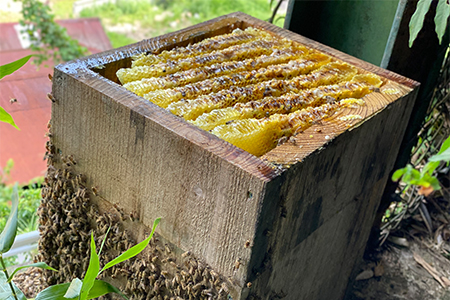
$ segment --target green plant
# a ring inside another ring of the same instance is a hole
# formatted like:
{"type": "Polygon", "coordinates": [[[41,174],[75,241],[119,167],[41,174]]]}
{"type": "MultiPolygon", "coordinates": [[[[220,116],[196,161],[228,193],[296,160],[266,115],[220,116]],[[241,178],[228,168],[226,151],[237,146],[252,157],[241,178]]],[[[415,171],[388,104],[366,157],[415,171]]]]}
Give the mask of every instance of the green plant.
{"type": "MultiPolygon", "coordinates": [[[[91,233],[90,256],[89,265],[84,279],[74,278],[72,282],[50,286],[38,294],[35,300],[54,300],[73,299],[84,300],[96,298],[111,293],[117,293],[127,300],[128,298],[115,287],[107,282],[96,279],[102,272],[112,267],[137,255],[144,250],[149,243],[160,220],[158,217],[154,222],[152,230],[149,236],[143,241],[129,249],[108,263],[101,269],[99,257],[108,234],[108,230],[97,254],[93,233],[91,233]]],[[[17,268],[9,275],[3,259],[3,254],[9,251],[13,243],[17,233],[18,221],[18,207],[19,203],[18,188],[16,183],[13,189],[11,202],[12,202],[11,212],[4,229],[0,235],[0,262],[2,269],[0,273],[0,299],[9,300],[26,300],[24,294],[16,287],[12,281],[15,274],[19,271],[26,268],[33,267],[56,271],[43,262],[35,263],[17,268]]]]}
{"type": "Polygon", "coordinates": [[[79,45],[79,43],[68,35],[66,29],[59,25],[54,20],[54,16],[48,6],[37,0],[22,0],[22,19],[19,23],[26,29],[22,32],[27,35],[31,43],[30,48],[36,52],[36,59],[32,62],[39,65],[51,57],[56,64],[62,61],[67,61],[81,57],[87,54],[87,49],[79,45]]]}
{"type": "MultiPolygon", "coordinates": [[[[153,1],[137,0],[118,0],[114,3],[110,3],[99,6],[84,9],[79,15],[83,17],[100,17],[103,24],[107,27],[113,25],[120,27],[124,24],[131,24],[134,31],[138,33],[136,39],[144,37],[148,38],[166,33],[193,25],[219,16],[237,11],[240,11],[261,19],[267,19],[272,14],[269,4],[267,0],[231,0],[157,0],[153,1]]],[[[112,31],[111,27],[107,31],[112,31]]]]}
{"type": "MultiPolygon", "coordinates": [[[[414,13],[411,18],[409,25],[410,32],[409,47],[412,47],[414,41],[421,30],[423,26],[424,19],[430,8],[432,0],[419,0],[417,4],[416,9],[414,13]]],[[[447,28],[447,25],[450,14],[450,4],[449,0],[438,0],[435,17],[434,19],[435,25],[435,30],[437,34],[439,40],[439,44],[441,44],[443,35],[444,35],[447,28]]]]}
{"type": "Polygon", "coordinates": [[[392,176],[392,180],[395,181],[401,180],[408,185],[416,185],[421,188],[420,192],[427,195],[433,191],[441,189],[440,184],[438,180],[433,173],[441,162],[450,162],[450,136],[444,142],[441,147],[439,152],[435,155],[431,156],[428,161],[420,171],[416,169],[411,165],[409,164],[404,168],[398,170],[394,172],[392,176]]]}
{"type": "MultiPolygon", "coordinates": [[[[0,80],[4,77],[13,73],[19,69],[29,61],[29,59],[34,55],[29,55],[27,56],[7,64],[3,65],[0,66],[0,80]]],[[[1,122],[5,122],[11,125],[17,129],[20,130],[15,123],[13,119],[9,113],[7,113],[0,105],[0,120],[1,122]]]]}

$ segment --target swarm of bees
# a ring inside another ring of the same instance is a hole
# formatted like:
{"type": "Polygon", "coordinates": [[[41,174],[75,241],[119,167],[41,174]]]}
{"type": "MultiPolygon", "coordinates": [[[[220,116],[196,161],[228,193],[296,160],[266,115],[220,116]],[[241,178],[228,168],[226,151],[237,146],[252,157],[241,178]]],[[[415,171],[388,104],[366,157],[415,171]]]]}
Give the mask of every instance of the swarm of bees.
{"type": "Polygon", "coordinates": [[[319,121],[334,114],[342,105],[334,105],[332,110],[322,106],[350,98],[361,98],[379,88],[383,82],[376,74],[369,74],[362,76],[356,68],[317,51],[290,40],[276,37],[263,30],[250,27],[244,30],[237,29],[231,33],[214,37],[186,47],[179,47],[157,54],[142,54],[135,57],[131,68],[124,68],[117,71],[117,76],[125,88],[182,118],[194,125],[207,131],[256,156],[261,156],[277,146],[282,140],[287,140],[299,130],[302,131],[319,121]],[[297,119],[295,113],[301,110],[303,115],[307,115],[311,109],[327,112],[312,116],[298,124],[291,122],[273,120],[284,120],[297,119]],[[261,135],[266,137],[263,142],[259,141],[261,135]],[[254,147],[257,142],[261,147],[254,147]]]}
{"type": "MultiPolygon", "coordinates": [[[[119,206],[114,205],[114,211],[100,212],[97,205],[90,198],[99,191],[88,187],[86,177],[76,172],[77,163],[73,155],[64,156],[54,147],[51,136],[46,145],[48,167],[42,190],[42,200],[38,210],[40,238],[38,260],[43,261],[60,272],[42,271],[46,281],[49,285],[70,282],[74,277],[83,278],[89,264],[90,248],[90,233],[94,233],[96,244],[100,245],[109,230],[100,259],[102,266],[126,250],[135,245],[136,241],[124,227],[125,222],[140,222],[135,215],[125,213],[119,206]]],[[[132,299],[155,299],[159,300],[182,299],[227,299],[229,292],[229,282],[189,252],[182,253],[169,243],[163,241],[155,234],[146,251],[131,259],[106,270],[99,276],[111,280],[132,299]]],[[[101,299],[109,299],[108,295],[101,299]]]]}

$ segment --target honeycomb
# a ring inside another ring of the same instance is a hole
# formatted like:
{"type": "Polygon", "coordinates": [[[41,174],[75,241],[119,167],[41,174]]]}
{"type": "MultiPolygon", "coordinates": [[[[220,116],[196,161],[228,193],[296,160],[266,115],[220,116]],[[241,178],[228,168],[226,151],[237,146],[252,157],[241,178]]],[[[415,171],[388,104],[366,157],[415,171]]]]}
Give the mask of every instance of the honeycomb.
{"type": "Polygon", "coordinates": [[[341,108],[364,104],[363,97],[379,88],[384,82],[375,74],[363,74],[355,67],[293,41],[276,37],[260,28],[235,29],[232,33],[216,36],[185,47],[179,47],[156,54],[141,54],[134,57],[131,68],[118,69],[117,76],[125,88],[167,110],[194,125],[205,130],[256,156],[261,156],[277,146],[280,140],[285,139],[321,120],[331,116],[341,108]]]}

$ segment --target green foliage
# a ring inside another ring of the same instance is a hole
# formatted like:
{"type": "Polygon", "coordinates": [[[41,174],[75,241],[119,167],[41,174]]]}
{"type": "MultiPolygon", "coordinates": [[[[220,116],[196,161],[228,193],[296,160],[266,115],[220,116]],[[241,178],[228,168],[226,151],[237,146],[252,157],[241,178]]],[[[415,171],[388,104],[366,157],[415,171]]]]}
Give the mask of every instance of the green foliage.
{"type": "Polygon", "coordinates": [[[5,109],[0,106],[0,121],[3,122],[7,123],[11,125],[17,129],[20,130],[16,124],[15,123],[12,117],[5,109]]]}
{"type": "MultiPolygon", "coordinates": [[[[22,186],[18,186],[19,200],[18,216],[17,233],[20,234],[37,230],[38,226],[37,208],[39,207],[41,190],[40,188],[43,178],[36,178],[32,180],[27,184],[22,186]]],[[[6,164],[0,177],[0,232],[4,228],[11,210],[11,199],[13,191],[13,185],[5,185],[4,182],[8,180],[11,171],[14,165],[14,161],[11,158],[6,164]]],[[[4,261],[7,266],[11,266],[18,263],[17,260],[17,256],[12,256],[4,259],[4,261]]]]}
{"type": "Polygon", "coordinates": [[[11,198],[12,203],[11,212],[7,221],[5,227],[0,235],[0,254],[6,253],[11,247],[14,241],[17,231],[17,225],[18,207],[19,199],[18,194],[17,183],[13,189],[12,200],[11,198]]]}
{"type": "MultiPolygon", "coordinates": [[[[8,182],[11,171],[12,170],[14,166],[14,162],[13,159],[9,159],[6,163],[6,164],[2,171],[1,169],[0,178],[0,184],[4,184],[7,180],[8,182]]],[[[1,200],[2,191],[0,188],[0,198],[1,200]]],[[[9,200],[9,197],[8,198],[9,200]]]]}
{"type": "MultiPolygon", "coordinates": [[[[143,36],[148,38],[177,30],[226,14],[239,11],[249,14],[257,18],[265,20],[269,18],[271,14],[271,9],[267,0],[167,0],[148,1],[142,0],[117,0],[116,4],[110,3],[90,8],[84,9],[79,15],[83,17],[100,17],[105,25],[114,25],[131,24],[143,36]]],[[[116,46],[112,40],[114,48],[116,46]]],[[[126,45],[121,43],[120,46],[126,45]]]]}
{"type": "Polygon", "coordinates": [[[99,274],[107,269],[124,261],[130,259],[138,254],[144,250],[144,249],[149,243],[154,233],[156,228],[160,221],[160,218],[157,218],[154,222],[152,230],[149,236],[145,240],[129,249],[119,256],[105,265],[101,271],[100,270],[99,274]]]}
{"type": "Polygon", "coordinates": [[[11,300],[15,299],[20,300],[26,300],[26,298],[20,289],[16,287],[14,283],[7,283],[7,279],[6,275],[2,272],[0,272],[0,299],[5,300],[11,300]],[[11,285],[14,289],[14,291],[16,295],[16,298],[11,292],[11,285]]]}
{"type": "Polygon", "coordinates": [[[108,31],[106,33],[111,43],[113,48],[116,48],[124,46],[138,42],[136,40],[131,38],[126,35],[114,32],[108,31]]]}
{"type": "Polygon", "coordinates": [[[433,174],[433,173],[442,161],[449,162],[450,160],[450,136],[444,142],[441,147],[440,151],[435,155],[429,158],[429,160],[422,169],[421,171],[416,170],[415,168],[408,164],[405,168],[400,169],[394,172],[392,176],[392,180],[395,181],[401,180],[408,185],[416,185],[427,189],[438,190],[441,188],[438,180],[433,174]]]}
{"type": "Polygon", "coordinates": [[[9,75],[13,73],[19,69],[29,61],[29,59],[34,55],[28,55],[13,62],[3,65],[0,66],[0,79],[1,79],[7,75],[9,75]]]}
{"type": "MultiPolygon", "coordinates": [[[[101,272],[111,267],[135,256],[142,252],[149,243],[161,218],[157,218],[154,222],[151,234],[145,240],[124,252],[116,258],[109,262],[100,271],[100,264],[99,255],[96,250],[95,239],[91,232],[90,261],[84,280],[76,278],[70,283],[55,285],[49,287],[38,294],[35,300],[56,300],[73,299],[84,300],[93,299],[111,293],[117,293],[127,300],[128,298],[116,288],[109,283],[96,279],[101,272]]],[[[17,230],[18,206],[19,200],[17,184],[13,187],[12,198],[12,205],[10,215],[4,229],[0,235],[0,261],[2,268],[2,272],[0,272],[0,299],[11,299],[19,300],[26,299],[21,291],[16,287],[12,281],[15,274],[19,271],[26,268],[34,267],[56,271],[58,271],[48,266],[45,262],[40,262],[16,268],[9,277],[2,255],[9,251],[14,241],[17,230]]],[[[109,228],[102,242],[100,252],[101,252],[109,231],[109,228]]]]}
{"type": "Polygon", "coordinates": [[[39,262],[31,264],[22,266],[15,269],[12,274],[8,277],[7,281],[8,283],[12,281],[12,279],[17,272],[23,269],[29,268],[32,267],[44,269],[55,271],[59,271],[47,265],[47,264],[43,262],[39,262]]]}
{"type": "MultiPolygon", "coordinates": [[[[143,241],[129,249],[108,263],[100,271],[100,265],[99,256],[96,251],[96,244],[92,233],[91,236],[91,252],[89,266],[84,279],[82,280],[76,278],[70,283],[61,284],[52,286],[39,293],[35,300],[64,300],[66,298],[83,300],[95,298],[112,292],[117,293],[126,299],[129,299],[116,288],[109,284],[100,280],[94,279],[105,270],[137,255],[144,250],[149,243],[154,233],[156,228],[160,221],[158,217],[154,222],[152,230],[149,236],[143,241]]],[[[107,237],[107,233],[102,242],[101,250],[107,237]]]]}
{"type": "MultiPolygon", "coordinates": [[[[32,56],[33,55],[29,55],[27,56],[10,63],[4,65],[0,65],[0,80],[4,77],[13,73],[19,69],[28,62],[28,61],[32,56]]],[[[7,113],[0,105],[0,121],[3,122],[7,123],[11,125],[17,129],[20,130],[15,123],[13,119],[9,113],[7,113]]]]}
{"type": "MultiPolygon", "coordinates": [[[[413,47],[412,46],[419,32],[421,31],[425,17],[429,10],[432,2],[432,0],[419,0],[417,4],[416,9],[414,13],[411,18],[409,25],[410,32],[409,47],[413,47]]],[[[448,21],[450,14],[450,3],[446,2],[449,0],[438,0],[438,2],[436,10],[436,14],[434,19],[435,25],[435,30],[437,34],[439,40],[439,44],[441,44],[443,35],[444,35],[446,30],[448,21]]]]}
{"type": "MultiPolygon", "coordinates": [[[[77,299],[77,290],[79,286],[80,279],[76,278],[71,283],[67,283],[55,285],[49,287],[39,293],[35,299],[36,300],[58,300],[77,299]],[[65,296],[72,284],[73,290],[69,291],[69,296],[76,295],[71,298],[66,298],[65,296]]],[[[94,299],[109,293],[116,293],[120,295],[125,298],[127,297],[121,293],[117,288],[106,282],[101,280],[95,280],[94,284],[92,288],[89,293],[88,299],[94,299]]]]}
{"type": "MultiPolygon", "coordinates": [[[[37,210],[40,200],[40,183],[41,179],[39,178],[24,186],[18,186],[19,197],[20,197],[18,212],[18,234],[26,233],[37,230],[38,225],[37,214],[37,210]]],[[[2,230],[5,226],[8,215],[11,209],[11,205],[10,200],[12,195],[13,187],[4,185],[0,183],[0,230],[2,230]]]]}
{"type": "Polygon", "coordinates": [[[78,278],[74,278],[70,284],[65,294],[64,293],[64,298],[74,298],[78,296],[79,296],[81,289],[83,285],[83,281],[78,278]]]}
{"type": "Polygon", "coordinates": [[[54,16],[48,6],[37,0],[22,0],[22,15],[23,19],[19,23],[27,29],[23,32],[26,33],[31,43],[31,49],[36,52],[37,58],[32,62],[39,65],[50,58],[56,63],[63,61],[67,61],[81,57],[87,54],[87,49],[79,45],[79,43],[68,35],[66,29],[57,24],[54,20],[54,16]]]}
{"type": "Polygon", "coordinates": [[[92,232],[91,234],[91,245],[90,249],[91,249],[89,266],[82,284],[81,289],[79,292],[79,300],[86,300],[88,296],[89,290],[93,287],[95,279],[99,273],[100,268],[100,264],[99,257],[96,251],[96,247],[94,237],[92,232]]]}

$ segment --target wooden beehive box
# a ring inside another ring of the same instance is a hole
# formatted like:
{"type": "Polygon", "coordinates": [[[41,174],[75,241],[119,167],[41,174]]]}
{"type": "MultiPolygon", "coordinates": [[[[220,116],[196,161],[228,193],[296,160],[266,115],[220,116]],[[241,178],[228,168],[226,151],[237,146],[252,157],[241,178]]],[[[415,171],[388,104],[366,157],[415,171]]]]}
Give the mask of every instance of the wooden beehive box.
{"type": "MultiPolygon", "coordinates": [[[[161,216],[162,220],[157,230],[159,239],[165,241],[177,254],[188,250],[228,282],[227,298],[240,299],[342,299],[355,262],[362,255],[380,198],[397,154],[416,94],[418,83],[242,13],[233,13],[180,31],[56,66],[53,79],[52,139],[56,155],[73,155],[77,163],[69,168],[85,176],[87,190],[94,186],[95,194],[89,193],[93,202],[106,211],[115,204],[126,212],[133,212],[144,225],[151,226],[155,218],[161,216]],[[264,29],[276,35],[296,41],[383,77],[385,82],[380,91],[366,95],[366,105],[352,110],[341,110],[336,117],[317,124],[261,157],[256,157],[186,122],[163,109],[126,90],[119,84],[115,74],[118,69],[131,66],[131,57],[137,54],[162,51],[249,26],[264,29]],[[359,114],[363,119],[340,121],[339,115],[359,114]]],[[[65,163],[55,158],[49,162],[55,168],[65,163]]]]}

